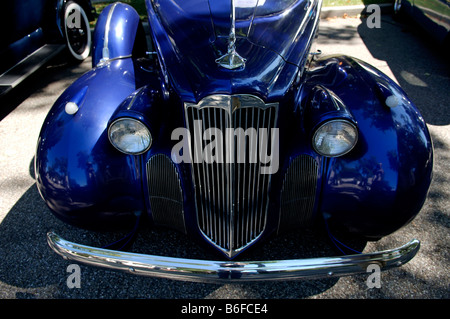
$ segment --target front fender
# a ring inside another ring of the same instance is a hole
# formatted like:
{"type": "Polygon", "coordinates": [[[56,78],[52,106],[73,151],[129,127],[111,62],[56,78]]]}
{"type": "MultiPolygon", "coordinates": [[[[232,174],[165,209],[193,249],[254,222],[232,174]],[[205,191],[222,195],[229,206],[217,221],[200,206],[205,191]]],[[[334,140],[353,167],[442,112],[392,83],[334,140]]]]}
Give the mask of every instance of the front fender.
{"type": "Polygon", "coordinates": [[[106,61],[112,59],[131,57],[135,58],[144,56],[147,50],[147,46],[146,42],[145,33],[138,14],[134,8],[126,4],[117,2],[107,6],[101,13],[96,24],[93,37],[93,46],[92,63],[93,67],[97,66],[101,61],[106,61]]]}
{"type": "Polygon", "coordinates": [[[140,179],[140,163],[135,158],[118,153],[108,141],[107,132],[107,123],[123,100],[137,89],[134,71],[134,63],[132,59],[111,61],[106,67],[92,69],[71,85],[57,100],[47,116],[40,133],[35,160],[36,181],[39,192],[51,210],[60,218],[73,224],[88,227],[95,225],[106,216],[116,215],[115,222],[130,218],[133,211],[142,209],[142,193],[140,179]],[[71,102],[72,108],[66,110],[67,103],[71,102]]]}
{"type": "Polygon", "coordinates": [[[432,177],[433,155],[432,141],[425,122],[416,107],[398,85],[377,69],[359,60],[343,56],[339,56],[319,61],[321,66],[312,78],[324,84],[324,78],[328,79],[327,88],[333,91],[345,104],[358,124],[359,142],[353,151],[343,157],[329,158],[322,187],[322,196],[321,211],[330,223],[342,226],[351,232],[363,235],[370,238],[379,238],[387,235],[404,226],[417,215],[425,201],[432,177]],[[326,76],[321,77],[320,72],[325,72],[326,76]]]}

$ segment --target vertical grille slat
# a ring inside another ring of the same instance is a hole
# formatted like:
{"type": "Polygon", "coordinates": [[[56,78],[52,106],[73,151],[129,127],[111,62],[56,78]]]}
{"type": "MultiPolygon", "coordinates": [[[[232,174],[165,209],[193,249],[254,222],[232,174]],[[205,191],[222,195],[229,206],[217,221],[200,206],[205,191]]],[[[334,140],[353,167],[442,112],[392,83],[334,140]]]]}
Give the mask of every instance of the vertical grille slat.
{"type": "Polygon", "coordinates": [[[292,161],[285,176],[281,192],[280,219],[279,231],[285,231],[297,227],[306,226],[311,220],[314,207],[317,187],[317,179],[319,166],[316,160],[310,156],[306,155],[300,155],[292,161]]]}
{"type": "Polygon", "coordinates": [[[150,158],[146,165],[148,190],[150,206],[153,218],[157,224],[174,228],[186,234],[183,209],[183,199],[182,190],[177,170],[170,158],[163,154],[157,154],[150,158]]]}
{"type": "Polygon", "coordinates": [[[195,189],[197,210],[197,219],[200,230],[215,245],[231,257],[260,236],[265,228],[266,218],[268,207],[268,193],[270,182],[270,174],[260,174],[261,164],[258,159],[258,130],[263,128],[269,130],[275,127],[277,104],[266,105],[256,97],[248,96],[211,96],[197,104],[185,103],[187,129],[191,132],[191,147],[192,153],[203,151],[212,140],[203,141],[203,133],[210,128],[218,129],[222,135],[222,144],[216,143],[222,152],[222,158],[217,156],[217,147],[215,157],[223,161],[208,163],[203,159],[199,162],[193,161],[193,181],[195,189]],[[244,147],[238,147],[238,137],[229,135],[234,141],[232,149],[227,149],[227,129],[242,128],[244,133],[249,129],[254,129],[257,134],[256,140],[245,137],[244,147]],[[202,127],[201,138],[195,136],[195,121],[202,121],[202,127]],[[245,150],[245,163],[238,163],[239,159],[243,159],[245,150]]]}

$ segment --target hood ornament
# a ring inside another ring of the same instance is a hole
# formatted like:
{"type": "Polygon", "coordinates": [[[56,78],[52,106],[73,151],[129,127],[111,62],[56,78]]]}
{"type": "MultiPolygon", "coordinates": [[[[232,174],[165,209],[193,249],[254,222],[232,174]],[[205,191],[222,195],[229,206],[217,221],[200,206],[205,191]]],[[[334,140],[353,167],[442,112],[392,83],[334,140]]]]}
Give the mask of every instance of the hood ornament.
{"type": "Polygon", "coordinates": [[[216,63],[220,66],[224,68],[232,70],[245,67],[246,59],[241,56],[237,53],[235,44],[236,40],[235,29],[235,7],[234,0],[231,0],[231,25],[229,37],[228,42],[228,50],[226,54],[217,59],[216,58],[216,63]]]}

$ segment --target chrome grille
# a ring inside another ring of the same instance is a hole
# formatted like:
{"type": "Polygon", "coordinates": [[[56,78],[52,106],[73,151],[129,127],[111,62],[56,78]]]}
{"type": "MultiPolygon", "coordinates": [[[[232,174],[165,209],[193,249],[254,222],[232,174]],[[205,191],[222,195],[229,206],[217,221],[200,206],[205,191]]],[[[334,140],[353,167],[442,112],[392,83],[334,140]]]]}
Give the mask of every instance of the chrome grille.
{"type": "Polygon", "coordinates": [[[280,219],[279,230],[283,231],[297,227],[306,225],[311,219],[314,207],[317,187],[318,165],[317,161],[309,155],[300,155],[292,161],[285,175],[281,192],[280,219]]]}
{"type": "Polygon", "coordinates": [[[170,158],[163,154],[158,154],[151,157],[147,163],[147,180],[150,206],[154,222],[159,225],[171,227],[186,233],[183,209],[183,199],[182,190],[177,170],[170,158]]]}
{"type": "MultiPolygon", "coordinates": [[[[259,158],[259,144],[252,138],[239,139],[234,133],[234,128],[241,128],[243,133],[252,128],[257,132],[264,128],[270,133],[276,122],[277,104],[265,104],[258,98],[251,96],[232,96],[221,95],[205,98],[198,104],[186,104],[186,111],[187,127],[191,134],[190,146],[192,157],[193,181],[195,188],[198,226],[206,238],[230,257],[236,254],[260,236],[264,230],[266,223],[271,174],[261,174],[260,170],[263,164],[259,158]],[[204,132],[212,128],[218,128],[222,134],[222,143],[214,137],[205,141],[196,132],[204,132]],[[209,147],[214,142],[214,152],[209,152],[209,147]],[[209,160],[210,156],[214,156],[214,161],[209,160]]],[[[268,134],[265,140],[270,143],[272,135],[268,134]]]]}

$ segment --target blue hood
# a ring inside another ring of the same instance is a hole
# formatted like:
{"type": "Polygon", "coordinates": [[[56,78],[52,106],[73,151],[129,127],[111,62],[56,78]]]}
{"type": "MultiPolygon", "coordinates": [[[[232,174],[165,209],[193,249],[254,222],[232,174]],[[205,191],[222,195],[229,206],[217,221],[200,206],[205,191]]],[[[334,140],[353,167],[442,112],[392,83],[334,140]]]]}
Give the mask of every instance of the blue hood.
{"type": "Polygon", "coordinates": [[[229,70],[219,66],[216,60],[227,53],[231,26],[232,6],[231,1],[206,0],[146,0],[152,35],[163,69],[166,73],[168,81],[184,101],[197,102],[204,97],[213,93],[232,94],[243,93],[257,95],[267,102],[278,99],[283,96],[292,84],[308,53],[317,24],[317,18],[322,0],[287,0],[283,1],[265,0],[244,0],[234,1],[235,15],[236,52],[245,59],[245,67],[233,70],[229,70]]]}

